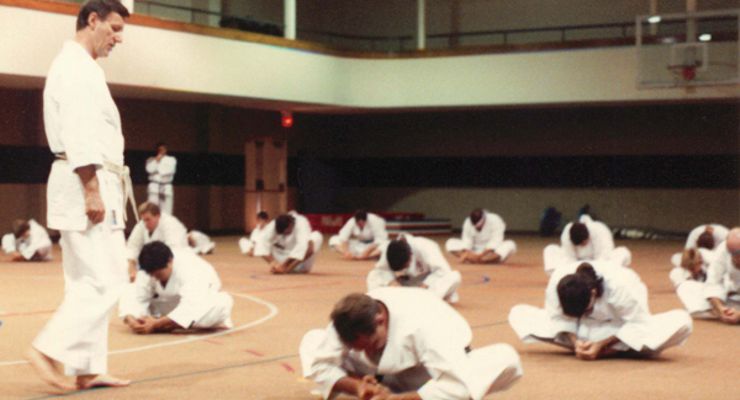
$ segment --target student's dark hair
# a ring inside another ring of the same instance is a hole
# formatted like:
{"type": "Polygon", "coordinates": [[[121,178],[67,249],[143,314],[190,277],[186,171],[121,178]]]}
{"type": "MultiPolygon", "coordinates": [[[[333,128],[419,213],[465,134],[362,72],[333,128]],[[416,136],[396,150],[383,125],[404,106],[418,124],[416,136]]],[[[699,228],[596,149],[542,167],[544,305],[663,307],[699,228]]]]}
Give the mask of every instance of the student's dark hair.
{"type": "Polygon", "coordinates": [[[589,232],[585,224],[578,222],[576,222],[571,225],[569,232],[570,239],[573,244],[577,246],[585,242],[589,237],[589,232]]]}
{"type": "Polygon", "coordinates": [[[30,225],[29,221],[21,219],[17,219],[12,223],[13,231],[14,235],[16,239],[21,237],[22,236],[29,230],[30,230],[30,225]]]}
{"type": "Polygon", "coordinates": [[[361,210],[357,210],[354,215],[355,221],[367,221],[367,210],[363,209],[359,209],[361,210]]]}
{"type": "Polygon", "coordinates": [[[161,210],[159,206],[157,204],[149,202],[144,202],[139,205],[138,210],[139,215],[143,214],[148,213],[154,216],[157,216],[161,214],[161,210]]]}
{"type": "Polygon", "coordinates": [[[697,239],[697,248],[705,248],[710,250],[714,249],[715,245],[714,234],[709,230],[705,230],[697,239]]]}
{"type": "Polygon", "coordinates": [[[105,20],[111,12],[118,13],[121,17],[126,18],[130,16],[128,9],[118,0],[89,0],[83,4],[77,16],[76,29],[78,32],[88,26],[88,19],[91,13],[96,13],[101,19],[105,20]]]}
{"type": "Polygon", "coordinates": [[[394,271],[399,271],[403,269],[411,257],[411,249],[408,243],[402,238],[390,242],[386,250],[386,258],[390,268],[394,271]]]}
{"type": "Polygon", "coordinates": [[[139,255],[139,264],[141,269],[148,273],[165,268],[166,268],[168,264],[174,257],[170,248],[164,243],[160,241],[154,241],[144,245],[139,255]]]}
{"type": "Polygon", "coordinates": [[[264,211],[261,211],[257,213],[257,218],[263,220],[268,220],[269,218],[269,217],[268,213],[264,211]]]}
{"type": "Polygon", "coordinates": [[[481,208],[477,208],[472,211],[469,216],[470,220],[473,225],[477,224],[483,217],[484,213],[482,209],[481,208]]]}
{"type": "Polygon", "coordinates": [[[560,280],[557,287],[557,291],[559,300],[564,313],[569,316],[574,317],[581,317],[586,311],[590,302],[592,289],[596,289],[596,298],[600,297],[603,293],[603,278],[598,277],[592,266],[588,263],[581,263],[574,274],[567,275],[560,280]]]}
{"type": "Polygon", "coordinates": [[[291,215],[287,214],[282,214],[275,219],[275,229],[278,234],[282,234],[295,222],[295,218],[291,215]]]}
{"type": "Polygon", "coordinates": [[[334,327],[343,343],[348,345],[355,341],[359,335],[371,335],[375,333],[376,327],[376,323],[375,318],[380,309],[378,302],[365,294],[355,293],[347,295],[343,298],[335,305],[330,317],[333,323],[334,327]]]}

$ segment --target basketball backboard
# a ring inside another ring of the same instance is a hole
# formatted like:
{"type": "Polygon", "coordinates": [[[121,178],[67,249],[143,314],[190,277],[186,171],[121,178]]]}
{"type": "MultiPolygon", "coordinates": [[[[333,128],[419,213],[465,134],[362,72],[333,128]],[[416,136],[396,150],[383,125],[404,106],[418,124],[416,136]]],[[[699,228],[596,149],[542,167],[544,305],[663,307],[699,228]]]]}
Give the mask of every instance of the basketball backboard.
{"type": "Polygon", "coordinates": [[[645,16],[638,16],[636,20],[636,43],[638,66],[637,84],[639,88],[672,87],[714,85],[734,85],[740,83],[740,65],[738,61],[740,50],[739,32],[740,28],[740,9],[729,10],[645,16]]]}

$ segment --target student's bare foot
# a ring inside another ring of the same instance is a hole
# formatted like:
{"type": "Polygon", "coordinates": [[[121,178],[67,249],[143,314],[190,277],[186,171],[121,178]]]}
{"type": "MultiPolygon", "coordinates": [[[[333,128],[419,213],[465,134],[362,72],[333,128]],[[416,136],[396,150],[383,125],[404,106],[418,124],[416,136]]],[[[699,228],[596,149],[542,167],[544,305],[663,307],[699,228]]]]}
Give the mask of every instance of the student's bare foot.
{"type": "Polygon", "coordinates": [[[77,377],[77,388],[81,390],[104,387],[124,387],[129,385],[132,381],[118,378],[105,374],[100,374],[98,375],[81,375],[77,377]]]}
{"type": "Polygon", "coordinates": [[[26,358],[39,376],[44,382],[59,389],[70,391],[75,390],[76,386],[74,385],[60,372],[58,363],[49,357],[32,347],[26,352],[26,358]]]}

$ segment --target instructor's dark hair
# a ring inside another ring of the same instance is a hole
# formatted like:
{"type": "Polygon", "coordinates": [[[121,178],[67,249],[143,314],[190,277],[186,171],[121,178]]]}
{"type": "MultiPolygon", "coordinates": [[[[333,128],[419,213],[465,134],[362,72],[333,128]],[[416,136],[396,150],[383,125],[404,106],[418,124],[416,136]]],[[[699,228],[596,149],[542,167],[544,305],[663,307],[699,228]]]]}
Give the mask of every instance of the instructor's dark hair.
{"type": "Polygon", "coordinates": [[[139,264],[141,269],[148,273],[165,268],[166,268],[168,264],[174,257],[172,251],[167,245],[160,241],[154,241],[144,245],[139,256],[139,264]]]}
{"type": "Polygon", "coordinates": [[[91,13],[95,12],[101,19],[105,20],[111,12],[118,13],[121,17],[126,18],[130,16],[129,10],[118,0],[89,0],[82,5],[77,17],[76,30],[79,31],[88,26],[88,19],[91,13]]]}
{"type": "Polygon", "coordinates": [[[567,275],[560,280],[557,287],[557,291],[560,303],[564,313],[569,316],[574,317],[581,317],[586,311],[590,302],[592,289],[596,289],[596,298],[600,297],[603,293],[603,278],[597,276],[595,271],[589,263],[581,263],[574,274],[567,275]]]}
{"type": "Polygon", "coordinates": [[[348,295],[343,298],[335,305],[330,317],[337,332],[342,342],[348,345],[355,341],[359,335],[371,335],[375,333],[376,327],[376,323],[375,318],[380,309],[378,302],[365,294],[354,293],[348,295]]]}
{"type": "Polygon", "coordinates": [[[589,232],[585,224],[578,222],[576,222],[571,225],[569,232],[570,239],[573,244],[577,246],[585,242],[589,237],[589,232]]]}
{"type": "Polygon", "coordinates": [[[278,234],[283,234],[289,227],[295,223],[295,219],[292,215],[288,214],[282,214],[275,219],[275,229],[278,234]]]}
{"type": "Polygon", "coordinates": [[[386,250],[386,258],[390,268],[394,271],[399,271],[403,269],[411,257],[411,248],[404,238],[400,238],[390,242],[386,250]]]}

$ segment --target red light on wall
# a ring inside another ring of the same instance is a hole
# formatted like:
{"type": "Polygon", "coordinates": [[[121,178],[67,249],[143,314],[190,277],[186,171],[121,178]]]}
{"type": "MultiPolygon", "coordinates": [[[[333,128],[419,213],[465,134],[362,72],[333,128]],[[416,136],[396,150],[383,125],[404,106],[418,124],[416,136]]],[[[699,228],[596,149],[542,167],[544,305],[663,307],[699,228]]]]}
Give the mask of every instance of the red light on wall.
{"type": "Polygon", "coordinates": [[[288,111],[282,111],[281,114],[281,123],[282,127],[287,128],[289,128],[293,126],[293,117],[292,112],[288,111]]]}

